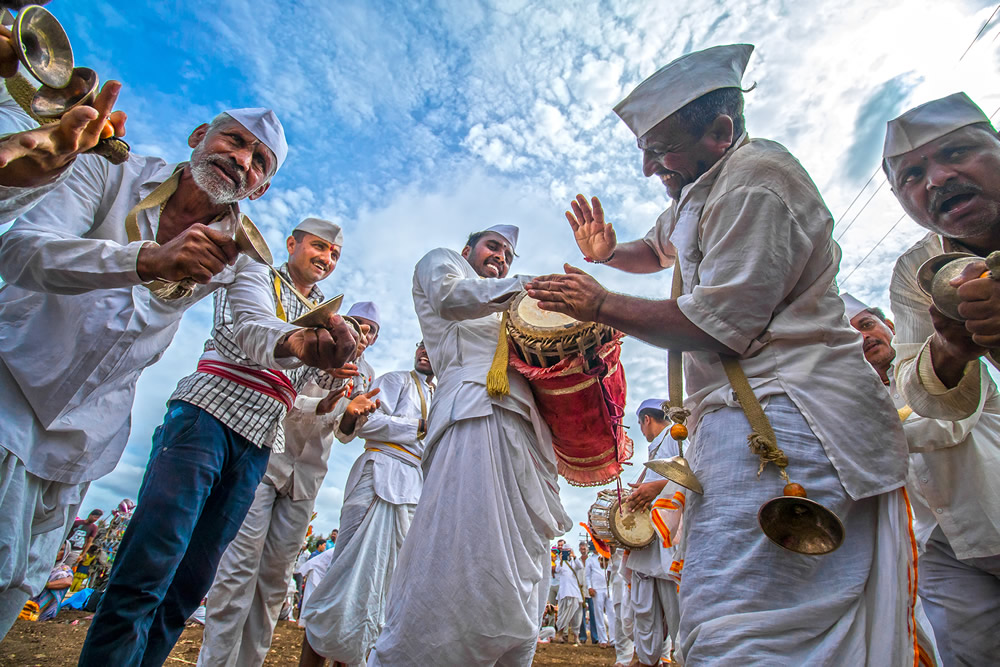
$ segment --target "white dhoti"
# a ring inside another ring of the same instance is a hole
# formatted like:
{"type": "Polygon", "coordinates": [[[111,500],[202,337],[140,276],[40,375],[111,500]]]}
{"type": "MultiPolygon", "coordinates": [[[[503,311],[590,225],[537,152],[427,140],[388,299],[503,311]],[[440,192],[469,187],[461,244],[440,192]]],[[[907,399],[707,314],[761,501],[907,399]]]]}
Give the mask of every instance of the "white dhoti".
{"type": "Polygon", "coordinates": [[[634,650],[634,643],[632,637],[631,632],[626,630],[625,626],[626,610],[623,603],[614,605],[615,611],[614,637],[615,647],[616,664],[629,665],[632,659],[634,650]]]}
{"type": "Polygon", "coordinates": [[[4,529],[0,531],[0,640],[4,637],[13,625],[27,600],[41,592],[47,582],[60,547],[69,531],[89,484],[69,484],[45,480],[29,473],[20,459],[0,446],[0,516],[4,517],[4,529]]]}
{"type": "Polygon", "coordinates": [[[315,499],[292,500],[289,496],[279,495],[277,489],[265,479],[258,485],[252,505],[237,536],[224,553],[207,599],[204,636],[197,664],[204,666],[249,667],[262,665],[270,646],[275,625],[286,595],[295,560],[309,523],[315,499]]]}
{"type": "Polygon", "coordinates": [[[544,626],[540,628],[539,635],[539,642],[547,642],[552,640],[555,635],[556,631],[554,627],[550,626],[544,626]]]}
{"type": "Polygon", "coordinates": [[[664,645],[669,646],[668,622],[671,607],[676,608],[676,585],[672,581],[632,571],[631,604],[634,617],[634,653],[643,665],[657,664],[661,658],[670,656],[663,653],[664,645]]]}
{"type": "MultiPolygon", "coordinates": [[[[905,502],[901,489],[858,501],[849,498],[822,446],[795,405],[785,396],[772,397],[766,409],[779,443],[790,461],[789,476],[808,490],[809,497],[835,512],[845,524],[846,538],[840,549],[823,556],[799,555],[779,548],[763,535],[756,520],[760,504],[781,494],[783,483],[772,464],[757,478],[758,461],[747,449],[748,422],[740,409],[724,408],[703,416],[693,435],[690,462],[704,489],[704,495],[688,494],[685,516],[685,555],[679,594],[680,617],[678,640],[686,664],[913,665],[915,640],[912,624],[912,553],[905,502]]],[[[866,437],[846,429],[843,437],[866,437]]]]}
{"type": "Polygon", "coordinates": [[[568,632],[575,636],[580,626],[583,616],[582,600],[571,597],[564,597],[559,600],[558,606],[557,629],[559,633],[564,633],[568,632]]]}
{"type": "Polygon", "coordinates": [[[350,490],[342,509],[338,539],[334,556],[325,574],[303,607],[301,618],[309,644],[315,652],[330,660],[351,665],[362,664],[381,631],[385,617],[385,603],[400,547],[408,530],[415,506],[411,504],[395,504],[387,502],[376,495],[372,461],[366,461],[356,484],[350,490]]]}
{"type": "Polygon", "coordinates": [[[460,420],[447,428],[434,447],[426,472],[423,490],[391,584],[385,627],[369,658],[369,666],[530,665],[538,637],[540,598],[547,592],[549,580],[549,542],[571,525],[560,503],[555,469],[538,461],[536,432],[526,419],[496,406],[490,416],[460,420]]]}
{"type": "Polygon", "coordinates": [[[940,528],[935,527],[919,560],[919,591],[927,617],[931,624],[939,653],[943,665],[980,665],[995,664],[1000,658],[1000,556],[980,558],[958,559],[940,528]]]}

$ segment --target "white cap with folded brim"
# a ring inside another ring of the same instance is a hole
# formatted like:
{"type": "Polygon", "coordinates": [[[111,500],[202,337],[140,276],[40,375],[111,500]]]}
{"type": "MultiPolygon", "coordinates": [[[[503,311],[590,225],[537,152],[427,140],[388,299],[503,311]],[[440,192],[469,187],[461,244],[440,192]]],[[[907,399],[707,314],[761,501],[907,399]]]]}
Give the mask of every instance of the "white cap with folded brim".
{"type": "Polygon", "coordinates": [[[858,315],[870,309],[870,306],[852,296],[851,294],[845,292],[840,294],[845,306],[845,313],[848,320],[852,320],[858,315]]]}
{"type": "Polygon", "coordinates": [[[283,127],[272,109],[261,108],[247,108],[224,111],[224,114],[239,122],[273,152],[276,158],[276,171],[284,162],[288,152],[288,148],[283,127]]]}
{"type": "Polygon", "coordinates": [[[989,118],[963,91],[914,107],[888,123],[882,159],[886,159],[905,154],[954,131],[973,124],[990,123],[989,118]]]}
{"type": "Polygon", "coordinates": [[[327,220],[311,217],[301,221],[294,231],[299,231],[312,234],[334,245],[341,247],[343,246],[343,233],[341,227],[335,223],[327,220]]]}
{"type": "Polygon", "coordinates": [[[347,316],[354,317],[360,317],[375,323],[379,327],[381,326],[379,309],[374,302],[366,301],[353,304],[347,313],[347,316]]]}
{"type": "Polygon", "coordinates": [[[717,89],[732,87],[741,88],[743,75],[754,47],[750,44],[735,44],[714,47],[684,55],[666,65],[642,82],[624,99],[614,107],[614,111],[637,137],[641,137],[663,120],[694,100],[717,89]]]}
{"type": "Polygon", "coordinates": [[[516,247],[518,238],[519,230],[518,226],[503,224],[498,224],[481,231],[478,233],[492,232],[497,234],[504,238],[510,245],[512,251],[516,251],[516,247]]]}
{"type": "Polygon", "coordinates": [[[654,399],[647,399],[642,402],[636,412],[637,417],[641,415],[642,411],[647,410],[655,410],[661,412],[665,412],[664,405],[668,402],[664,399],[652,398],[654,399]]]}

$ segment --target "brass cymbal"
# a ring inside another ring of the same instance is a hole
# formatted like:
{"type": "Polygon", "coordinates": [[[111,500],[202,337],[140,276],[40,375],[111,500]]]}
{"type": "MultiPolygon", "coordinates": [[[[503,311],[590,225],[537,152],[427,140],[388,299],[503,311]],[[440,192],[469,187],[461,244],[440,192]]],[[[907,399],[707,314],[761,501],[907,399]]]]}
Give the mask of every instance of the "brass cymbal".
{"type": "Polygon", "coordinates": [[[296,326],[305,328],[320,327],[325,325],[330,315],[337,313],[343,301],[344,296],[342,294],[332,298],[317,306],[305,314],[290,323],[296,326]]]}
{"type": "Polygon", "coordinates": [[[979,257],[968,253],[946,253],[934,257],[924,262],[917,271],[917,280],[921,290],[931,297],[935,306],[941,313],[954,320],[964,321],[963,317],[959,314],[957,308],[960,302],[957,293],[957,288],[951,286],[949,281],[959,276],[968,264],[983,260],[979,257]]]}
{"type": "Polygon", "coordinates": [[[61,88],[56,88],[45,85],[40,88],[31,101],[31,111],[40,118],[58,118],[76,106],[91,103],[95,98],[99,83],[98,76],[94,70],[84,67],[79,67],[72,70],[72,75],[66,86],[61,88]]]}
{"type": "Polygon", "coordinates": [[[273,264],[273,257],[262,234],[256,226],[248,216],[241,214],[234,239],[239,250],[257,262],[269,265],[273,264]]]}
{"type": "Polygon", "coordinates": [[[11,30],[13,44],[18,57],[32,75],[43,84],[52,88],[62,88],[68,86],[74,70],[74,58],[69,38],[58,20],[48,10],[36,5],[29,5],[21,10],[17,15],[11,30]]]}
{"type": "Polygon", "coordinates": [[[663,477],[699,494],[703,494],[703,488],[691,469],[686,459],[681,456],[676,456],[665,459],[658,459],[647,461],[644,466],[663,477]]]}
{"type": "Polygon", "coordinates": [[[779,496],[768,501],[762,505],[758,513],[758,521],[762,530],[771,541],[787,550],[806,555],[825,555],[839,548],[844,541],[845,531],[843,524],[836,514],[822,505],[808,498],[792,496],[779,496]]]}

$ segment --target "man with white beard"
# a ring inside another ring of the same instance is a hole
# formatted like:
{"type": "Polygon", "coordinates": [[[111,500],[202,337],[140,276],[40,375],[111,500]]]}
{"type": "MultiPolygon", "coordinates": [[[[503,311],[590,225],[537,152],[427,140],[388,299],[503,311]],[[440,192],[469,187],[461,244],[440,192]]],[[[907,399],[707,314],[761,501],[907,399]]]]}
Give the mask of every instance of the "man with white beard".
{"type": "Polygon", "coordinates": [[[266,108],[229,111],[191,133],[192,161],[178,165],[136,155],[120,166],[100,160],[79,161],[66,181],[20,219],[0,239],[0,272],[6,284],[0,291],[0,389],[5,415],[0,424],[0,510],[9,522],[0,536],[0,551],[9,555],[0,564],[0,633],[6,633],[29,595],[41,591],[64,533],[90,482],[113,470],[127,442],[136,381],[143,369],[157,361],[171,341],[187,308],[221,287],[230,287],[237,335],[261,365],[291,368],[303,362],[328,367],[341,364],[354,349],[353,337],[338,320],[328,323],[337,330],[296,328],[274,317],[272,290],[265,268],[238,253],[232,237],[239,216],[238,200],[263,196],[287,152],[283,131],[274,113],[266,108]],[[165,299],[157,293],[185,277],[195,281],[185,298],[165,299]]]}
{"type": "Polygon", "coordinates": [[[414,303],[429,358],[440,380],[430,414],[423,461],[424,487],[391,582],[385,626],[369,658],[369,665],[418,665],[529,664],[534,654],[550,566],[549,541],[566,532],[572,524],[559,502],[556,461],[549,430],[538,414],[530,388],[522,376],[509,372],[509,393],[488,391],[487,380],[501,337],[502,313],[528,280],[526,276],[507,277],[517,241],[517,226],[499,225],[471,235],[461,253],[445,248],[433,249],[416,264],[413,285],[414,303]],[[441,554],[463,554],[474,544],[477,558],[441,558],[441,554]]]}

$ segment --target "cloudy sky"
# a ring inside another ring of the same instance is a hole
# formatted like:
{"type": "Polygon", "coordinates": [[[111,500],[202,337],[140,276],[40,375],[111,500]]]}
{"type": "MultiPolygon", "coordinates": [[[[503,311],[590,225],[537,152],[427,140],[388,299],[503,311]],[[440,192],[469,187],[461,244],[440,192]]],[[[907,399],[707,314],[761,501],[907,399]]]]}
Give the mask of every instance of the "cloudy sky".
{"type": "MultiPolygon", "coordinates": [[[[885,122],[910,106],[963,89],[991,115],[1000,105],[996,18],[963,55],[995,8],[988,2],[969,0],[848,1],[824,3],[765,0],[664,2],[606,0],[550,2],[461,0],[411,2],[350,1],[256,2],[233,0],[138,3],[53,1],[49,7],[67,27],[79,63],[125,83],[119,106],[129,114],[128,138],[135,151],[177,161],[187,158],[186,136],[226,107],[271,106],[284,122],[292,151],[269,192],[246,210],[265,230],[272,250],[280,250],[287,232],[305,215],[337,219],[347,231],[342,261],[323,289],[329,294],[345,292],[347,301],[376,300],[383,312],[382,337],[368,356],[378,372],[410,367],[419,330],[410,295],[412,267],[425,252],[440,245],[459,248],[468,232],[505,221],[522,227],[516,272],[538,275],[581,260],[562,212],[577,192],[601,197],[622,241],[642,236],[668,203],[661,184],[643,178],[634,138],[611,111],[612,105],[657,68],[688,51],[733,42],[756,43],[745,81],[758,87],[746,97],[749,133],[782,142],[805,164],[839,222],[834,232],[844,249],[840,279],[853,294],[887,308],[887,286],[894,258],[922,234],[895,203],[877,170],[885,122]],[[890,234],[855,272],[855,267],[895,224],[890,234]]],[[[110,509],[124,497],[135,498],[156,426],[176,380],[192,371],[210,327],[210,302],[189,311],[169,352],[139,380],[131,439],[117,470],[93,484],[83,506],[110,509]]],[[[629,339],[623,344],[631,413],[643,398],[666,395],[665,352],[629,339]]],[[[362,444],[337,446],[317,507],[316,530],[326,532],[337,525],[346,475],[362,444]]],[[[607,267],[592,267],[595,276],[613,289],[651,297],[667,295],[668,274],[628,278],[607,267]]],[[[564,503],[575,522],[583,521],[596,492],[562,484],[564,503]]],[[[637,454],[623,478],[633,481],[645,458],[644,443],[637,441],[637,454]]],[[[643,440],[630,414],[631,433],[643,440]]]]}

